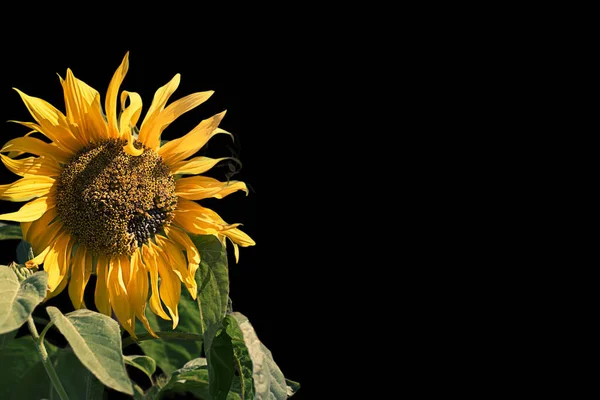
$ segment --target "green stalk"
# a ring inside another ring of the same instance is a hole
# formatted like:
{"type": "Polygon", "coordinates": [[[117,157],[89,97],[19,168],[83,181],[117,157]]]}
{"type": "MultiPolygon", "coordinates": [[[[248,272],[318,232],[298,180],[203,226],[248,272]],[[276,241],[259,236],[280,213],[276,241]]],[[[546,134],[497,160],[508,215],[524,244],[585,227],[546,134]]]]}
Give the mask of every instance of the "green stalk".
{"type": "MultiPolygon", "coordinates": [[[[32,317],[30,316],[28,320],[28,326],[31,333],[34,339],[35,344],[43,364],[50,379],[61,400],[70,400],[53,366],[49,357],[46,349],[44,345],[44,338],[39,335],[36,328],[32,317]]],[[[49,327],[49,325],[43,330],[44,336],[49,327]]]]}

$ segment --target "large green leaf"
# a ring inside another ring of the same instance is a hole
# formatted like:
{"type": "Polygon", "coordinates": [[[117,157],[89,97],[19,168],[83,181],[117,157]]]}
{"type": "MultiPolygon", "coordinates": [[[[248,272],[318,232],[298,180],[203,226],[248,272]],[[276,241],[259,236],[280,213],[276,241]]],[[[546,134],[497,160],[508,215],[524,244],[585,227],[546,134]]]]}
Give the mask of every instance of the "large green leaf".
{"type": "MultiPolygon", "coordinates": [[[[59,379],[70,399],[102,400],[104,391],[104,387],[81,363],[70,349],[57,349],[50,358],[59,379]]],[[[14,387],[8,398],[12,400],[31,399],[59,398],[58,394],[53,387],[41,362],[38,356],[38,360],[25,374],[14,387]]]]}
{"type": "Polygon", "coordinates": [[[213,324],[205,334],[205,339],[209,378],[209,389],[211,397],[215,400],[221,400],[225,399],[230,390],[235,373],[234,360],[234,353],[232,339],[228,333],[227,328],[230,322],[230,318],[226,317],[221,324],[213,324]]]}
{"type": "Polygon", "coordinates": [[[0,266],[0,334],[6,333],[17,329],[26,322],[36,306],[44,300],[47,290],[47,273],[43,271],[38,272],[30,276],[20,283],[14,272],[8,267],[0,266]]]}
{"type": "MultiPolygon", "coordinates": [[[[87,369],[83,366],[81,362],[71,349],[65,349],[59,351],[53,359],[53,363],[58,376],[71,400],[72,399],[101,400],[104,392],[104,385],[87,369]]],[[[53,398],[58,398],[56,394],[53,398]]]]}
{"type": "MultiPolygon", "coordinates": [[[[7,341],[0,349],[0,399],[18,399],[41,398],[41,397],[28,396],[30,393],[41,393],[45,398],[49,397],[50,387],[50,383],[36,348],[34,340],[31,336],[25,336],[20,338],[7,341]],[[27,396],[20,396],[19,393],[25,390],[29,390],[27,396]],[[34,380],[33,374],[39,374],[34,380]]],[[[58,351],[55,346],[46,343],[46,350],[51,357],[58,351]]]]}
{"type": "Polygon", "coordinates": [[[22,238],[22,234],[20,225],[7,224],[5,223],[0,222],[0,240],[20,239],[22,238]]]}
{"type": "MultiPolygon", "coordinates": [[[[195,277],[198,287],[197,300],[193,300],[183,285],[179,306],[180,322],[174,331],[192,333],[203,335],[206,328],[221,321],[227,310],[229,290],[229,284],[226,252],[217,238],[211,235],[206,236],[190,235],[201,255],[201,263],[196,273],[195,277]]],[[[196,341],[173,339],[146,340],[139,344],[146,354],[154,359],[159,367],[169,376],[187,362],[198,357],[202,354],[202,341],[196,341]]],[[[172,331],[171,321],[166,321],[147,311],[147,317],[154,331],[172,331]]],[[[139,321],[135,329],[137,333],[146,332],[139,321]]]]}
{"type": "Polygon", "coordinates": [[[299,389],[299,384],[295,382],[289,382],[293,385],[288,385],[283,374],[273,359],[271,352],[261,343],[248,319],[240,313],[234,312],[226,317],[227,323],[224,323],[228,334],[231,338],[235,359],[240,377],[240,390],[244,390],[243,399],[255,399],[259,400],[268,399],[282,400],[291,396],[299,389]],[[250,389],[253,388],[254,394],[250,389]]]}
{"type": "Polygon", "coordinates": [[[116,390],[133,396],[133,388],[126,372],[121,346],[121,337],[118,323],[105,315],[87,310],[78,310],[64,316],[56,307],[48,307],[47,311],[51,319],[67,340],[82,364],[89,370],[105,385],[116,390]]]}
{"type": "Polygon", "coordinates": [[[151,358],[147,356],[135,355],[125,355],[124,358],[125,363],[134,367],[138,369],[147,375],[152,382],[152,376],[156,369],[156,365],[155,361],[151,358]]]}
{"type": "Polygon", "coordinates": [[[200,310],[203,332],[207,330],[211,325],[220,323],[225,316],[227,311],[229,296],[229,283],[227,257],[226,249],[221,244],[219,240],[213,235],[189,235],[200,252],[201,258],[200,266],[197,271],[195,277],[198,287],[198,293],[197,300],[200,310]]]}

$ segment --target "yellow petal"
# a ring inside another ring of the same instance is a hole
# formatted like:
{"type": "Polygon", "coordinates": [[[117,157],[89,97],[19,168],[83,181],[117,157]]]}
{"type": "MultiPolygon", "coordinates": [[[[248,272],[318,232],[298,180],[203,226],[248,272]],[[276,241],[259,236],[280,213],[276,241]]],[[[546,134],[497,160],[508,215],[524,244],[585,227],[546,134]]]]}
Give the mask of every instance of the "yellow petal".
{"type": "Polygon", "coordinates": [[[87,256],[86,251],[84,246],[78,246],[74,254],[69,282],[68,292],[73,305],[75,309],[79,309],[82,307],[85,288],[89,280],[91,272],[91,264],[92,260],[91,257],[87,256]]]}
{"type": "Polygon", "coordinates": [[[179,279],[187,288],[191,296],[195,299],[197,294],[197,285],[193,275],[191,275],[187,267],[186,259],[180,247],[168,239],[160,235],[156,235],[155,240],[158,247],[162,250],[167,266],[169,266],[179,279]]]}
{"type": "Polygon", "coordinates": [[[66,163],[66,161],[72,157],[72,153],[61,148],[53,144],[49,144],[33,137],[18,137],[7,142],[0,150],[0,152],[22,152],[51,158],[60,163],[66,163]]]}
{"type": "Polygon", "coordinates": [[[142,100],[139,93],[123,91],[121,98],[122,106],[124,104],[128,96],[130,100],[130,105],[124,109],[120,119],[120,131],[121,137],[126,138],[128,141],[127,145],[123,147],[124,151],[129,154],[137,157],[143,153],[143,148],[137,149],[134,146],[134,141],[131,127],[136,125],[140,115],[142,106],[142,100]]]}
{"type": "Polygon", "coordinates": [[[29,96],[15,88],[33,117],[39,125],[25,123],[21,123],[43,134],[64,149],[72,153],[76,151],[81,147],[80,144],[69,129],[69,124],[65,116],[58,110],[46,101],[35,97],[29,96]]]}
{"type": "Polygon", "coordinates": [[[164,108],[171,95],[172,95],[179,85],[180,81],[180,74],[176,74],[168,83],[156,91],[150,107],[147,112],[143,122],[142,123],[139,134],[139,140],[148,146],[148,137],[147,135],[153,125],[156,118],[164,108]]]}
{"type": "Polygon", "coordinates": [[[256,244],[254,240],[249,237],[248,235],[237,228],[233,228],[235,229],[231,229],[223,231],[222,234],[229,238],[233,242],[243,247],[253,246],[256,244]]]}
{"type": "Polygon", "coordinates": [[[105,104],[105,108],[108,124],[108,138],[120,138],[119,128],[117,122],[117,100],[118,92],[128,70],[129,62],[128,58],[129,56],[129,52],[127,52],[121,64],[116,71],[109,84],[106,96],[105,104]]]}
{"type": "Polygon", "coordinates": [[[65,231],[59,233],[52,247],[45,258],[44,265],[44,269],[48,274],[48,282],[49,298],[53,297],[59,293],[62,289],[58,290],[62,286],[61,283],[65,280],[68,275],[71,251],[71,244],[70,246],[71,236],[65,231]]]}
{"type": "Polygon", "coordinates": [[[215,91],[207,91],[192,94],[176,101],[163,110],[149,123],[145,124],[142,129],[148,130],[144,132],[144,143],[149,147],[154,150],[158,149],[160,142],[160,137],[164,129],[179,117],[189,111],[206,101],[215,91]]]}
{"type": "Polygon", "coordinates": [[[196,175],[201,174],[209,170],[213,167],[219,162],[228,159],[234,159],[230,157],[225,157],[216,159],[205,157],[196,157],[190,160],[180,161],[175,163],[171,165],[171,173],[174,175],[196,175]]]}
{"type": "Polygon", "coordinates": [[[226,111],[222,112],[204,120],[191,131],[183,137],[173,140],[167,143],[158,150],[158,154],[162,156],[165,163],[170,166],[193,155],[205,145],[211,137],[218,133],[226,133],[225,131],[217,130],[220,121],[224,118],[226,111]]]}
{"type": "Polygon", "coordinates": [[[244,190],[248,195],[248,190],[244,182],[238,181],[221,182],[212,178],[204,176],[193,176],[195,177],[182,178],[176,181],[175,194],[186,199],[193,200],[199,200],[213,197],[219,199],[239,190],[244,190]]]}
{"type": "Polygon", "coordinates": [[[152,247],[145,244],[142,247],[143,261],[149,272],[151,284],[151,294],[149,303],[151,311],[158,316],[166,320],[170,320],[171,319],[166,313],[162,306],[158,286],[158,279],[159,277],[157,255],[152,247]]]}
{"type": "Polygon", "coordinates": [[[134,311],[136,316],[142,323],[148,332],[154,337],[158,338],[158,337],[151,327],[145,313],[149,287],[148,278],[148,272],[142,261],[140,251],[136,250],[132,256],[130,262],[132,266],[132,275],[127,288],[130,304],[134,311]]]}
{"type": "Polygon", "coordinates": [[[39,219],[33,222],[26,222],[21,224],[24,239],[32,245],[35,254],[38,254],[43,251],[54,242],[59,231],[63,224],[59,222],[54,222],[58,214],[56,208],[51,208],[39,219]]]}
{"type": "Polygon", "coordinates": [[[173,322],[172,329],[175,329],[178,324],[179,319],[178,310],[178,305],[181,293],[181,283],[174,271],[169,266],[169,261],[161,250],[161,249],[151,243],[149,244],[158,255],[157,262],[158,270],[161,278],[161,282],[159,290],[161,299],[165,305],[170,315],[173,322]]]}
{"type": "Polygon", "coordinates": [[[97,279],[95,291],[95,305],[99,312],[111,317],[111,307],[107,281],[108,277],[109,263],[105,255],[99,255],[97,260],[96,267],[96,271],[97,279]]]}
{"type": "Polygon", "coordinates": [[[130,304],[128,296],[125,276],[130,267],[129,257],[125,255],[111,258],[109,262],[109,269],[107,283],[112,308],[121,325],[128,331],[131,336],[135,338],[135,314],[130,304]]]}
{"type": "Polygon", "coordinates": [[[29,157],[16,160],[2,154],[0,154],[0,157],[3,163],[9,170],[17,175],[23,176],[28,175],[41,175],[53,177],[61,176],[62,169],[53,159],[42,157],[29,157]]]}
{"type": "Polygon", "coordinates": [[[0,185],[0,200],[5,200],[17,202],[27,201],[37,197],[48,195],[52,187],[55,183],[55,179],[50,177],[42,176],[28,175],[12,183],[4,185],[0,185]]]}
{"type": "Polygon", "coordinates": [[[178,203],[175,215],[174,222],[189,232],[197,234],[217,234],[225,230],[235,228],[241,224],[227,224],[216,212],[191,201],[180,198],[178,198],[178,203]]]}
{"type": "Polygon", "coordinates": [[[201,259],[200,253],[195,245],[190,238],[187,233],[179,229],[174,226],[166,227],[165,229],[168,237],[173,241],[181,246],[186,252],[188,263],[188,269],[191,276],[195,276],[195,273],[199,266],[201,259]]]}
{"type": "Polygon", "coordinates": [[[72,71],[68,68],[67,73],[66,80],[61,81],[63,88],[68,120],[71,122],[71,130],[76,132],[76,137],[82,145],[86,145],[90,142],[94,142],[107,138],[107,125],[102,113],[99,93],[84,82],[74,77],[72,71]]]}
{"type": "Polygon", "coordinates": [[[0,220],[4,220],[22,222],[29,222],[37,220],[50,208],[55,206],[54,200],[54,196],[51,198],[47,197],[43,197],[33,200],[21,207],[19,211],[11,213],[4,214],[0,214],[0,220]]]}

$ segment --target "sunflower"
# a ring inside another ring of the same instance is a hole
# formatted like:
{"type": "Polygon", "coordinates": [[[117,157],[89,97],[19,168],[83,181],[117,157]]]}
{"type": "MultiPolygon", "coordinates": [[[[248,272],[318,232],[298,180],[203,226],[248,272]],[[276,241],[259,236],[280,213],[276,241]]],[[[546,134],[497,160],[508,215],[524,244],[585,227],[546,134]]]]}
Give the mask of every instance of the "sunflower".
{"type": "Polygon", "coordinates": [[[41,265],[48,274],[48,298],[55,296],[68,287],[68,293],[75,309],[85,307],[83,293],[92,273],[96,274],[95,305],[99,311],[109,316],[114,314],[124,328],[134,337],[136,317],[154,337],[146,315],[146,303],[158,317],[172,321],[173,330],[179,322],[178,307],[182,283],[195,300],[197,291],[195,272],[199,267],[200,255],[189,234],[216,235],[224,246],[227,239],[233,243],[236,262],[239,256],[238,246],[250,246],[256,243],[238,228],[239,224],[228,224],[215,212],[198,204],[194,200],[221,198],[239,190],[248,191],[246,185],[239,181],[223,182],[201,175],[226,158],[191,157],[215,135],[228,132],[218,127],[225,114],[220,113],[202,121],[186,135],[161,145],[161,134],[175,119],[206,101],[213,91],[194,93],[166,105],[181,81],[179,74],[157,91],[138,130],[137,124],[142,110],[142,99],[136,92],[119,91],[129,66],[128,52],[109,83],[103,111],[99,93],[67,71],[65,79],[60,78],[64,93],[66,115],[42,99],[29,96],[15,88],[36,122],[16,122],[32,130],[27,135],[9,141],[0,150],[0,156],[6,168],[23,178],[0,187],[0,200],[27,202],[19,211],[0,215],[0,220],[20,221],[24,240],[32,245],[35,257],[28,265],[41,265]],[[41,140],[30,135],[36,132],[43,134],[48,140],[41,140]],[[27,153],[35,156],[18,157],[27,153]]]}

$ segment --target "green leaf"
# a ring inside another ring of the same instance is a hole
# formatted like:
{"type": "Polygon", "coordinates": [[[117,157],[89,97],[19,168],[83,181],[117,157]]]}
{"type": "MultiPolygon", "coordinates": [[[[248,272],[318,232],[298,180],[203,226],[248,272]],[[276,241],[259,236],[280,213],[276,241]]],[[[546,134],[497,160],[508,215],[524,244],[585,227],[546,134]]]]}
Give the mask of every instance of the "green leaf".
{"type": "Polygon", "coordinates": [[[37,305],[41,303],[45,298],[47,290],[47,273],[43,271],[38,272],[30,276],[20,283],[14,272],[9,267],[0,266],[0,334],[6,333],[19,328],[29,317],[37,305]]]}
{"type": "Polygon", "coordinates": [[[20,264],[24,264],[35,257],[33,253],[33,249],[31,245],[31,244],[24,240],[21,240],[18,245],[16,249],[16,258],[18,263],[20,264]]]}
{"type": "MultiPolygon", "coordinates": [[[[161,398],[170,394],[182,394],[190,393],[201,399],[211,400],[209,389],[209,376],[206,358],[197,358],[185,364],[184,367],[174,372],[174,373],[167,385],[162,388],[161,393],[161,398]]],[[[225,399],[230,400],[238,400],[241,398],[236,394],[230,391],[225,399]]]]}
{"type": "Polygon", "coordinates": [[[20,225],[7,224],[0,222],[0,240],[22,239],[22,234],[20,225]]]}
{"type": "Polygon", "coordinates": [[[253,364],[248,347],[246,344],[244,336],[239,326],[238,321],[235,316],[229,315],[226,317],[231,321],[227,326],[227,331],[232,339],[232,344],[234,351],[235,367],[238,372],[239,390],[242,399],[254,399],[254,387],[253,364]]]}
{"type": "Polygon", "coordinates": [[[138,369],[147,375],[152,382],[152,376],[156,370],[156,363],[151,357],[139,355],[125,355],[124,358],[125,363],[134,367],[138,369]]]}
{"type": "Polygon", "coordinates": [[[226,398],[230,390],[235,372],[234,367],[234,352],[231,338],[227,331],[228,324],[230,323],[230,318],[226,317],[221,324],[214,324],[205,334],[206,351],[207,355],[209,378],[209,389],[211,397],[215,400],[222,400],[226,398]]]}
{"type": "Polygon", "coordinates": [[[0,353],[4,347],[8,345],[15,337],[17,333],[17,330],[16,330],[3,334],[0,335],[0,353]]]}
{"type": "MultiPolygon", "coordinates": [[[[53,363],[58,376],[71,400],[72,399],[101,400],[104,392],[104,386],[89,370],[84,367],[72,350],[66,349],[58,352],[53,359],[53,363]]],[[[53,398],[58,398],[57,393],[53,398]]]]}
{"type": "Polygon", "coordinates": [[[121,346],[121,337],[118,323],[105,315],[87,310],[78,310],[64,316],[56,307],[48,307],[47,311],[51,319],[70,344],[75,354],[84,366],[88,369],[105,385],[116,390],[133,396],[133,387],[126,373],[121,346]]]}
{"type": "Polygon", "coordinates": [[[225,316],[227,312],[229,297],[229,283],[227,257],[226,249],[221,244],[219,240],[213,235],[189,235],[201,254],[201,262],[195,276],[196,281],[198,285],[198,292],[197,301],[200,311],[203,332],[215,324],[219,324],[225,316]]]}
{"type": "MultiPolygon", "coordinates": [[[[206,236],[190,235],[201,255],[201,263],[196,273],[195,278],[198,285],[197,300],[193,300],[183,285],[182,286],[179,306],[180,322],[174,331],[194,333],[202,336],[207,327],[220,322],[227,312],[229,289],[227,258],[226,252],[217,238],[211,235],[206,236]]],[[[188,361],[199,357],[202,353],[202,342],[176,339],[158,339],[144,341],[139,344],[145,354],[153,358],[164,373],[169,376],[188,361]]],[[[172,331],[171,321],[165,321],[149,311],[147,317],[154,331],[172,331]]],[[[136,327],[136,332],[146,332],[139,320],[136,327]]]]}
{"type": "MultiPolygon", "coordinates": [[[[10,340],[0,349],[0,398],[4,400],[9,399],[18,399],[43,398],[29,395],[33,393],[41,393],[42,396],[48,398],[50,391],[50,383],[40,357],[35,346],[35,342],[31,336],[23,336],[21,338],[10,340]],[[22,396],[18,393],[26,390],[27,395],[22,396]]],[[[56,347],[50,344],[46,343],[46,349],[50,357],[58,351],[56,347]]]]}
{"type": "MultiPolygon", "coordinates": [[[[143,341],[139,343],[145,354],[153,358],[165,374],[169,376],[176,370],[181,367],[188,361],[201,355],[202,347],[202,340],[194,341],[168,338],[170,339],[156,339],[143,341]]],[[[181,332],[195,333],[202,336],[200,317],[197,304],[191,297],[183,286],[179,306],[180,322],[174,331],[181,332]]],[[[157,332],[163,331],[168,332],[172,331],[172,322],[164,320],[151,312],[147,312],[146,314],[152,328],[157,332]]],[[[146,332],[142,324],[138,321],[136,327],[136,333],[146,332]]]]}
{"type": "Polygon", "coordinates": [[[292,381],[288,384],[283,374],[273,359],[271,352],[261,343],[248,319],[240,313],[234,312],[227,316],[225,325],[228,334],[231,338],[235,359],[240,377],[240,388],[243,399],[273,399],[277,400],[286,399],[294,394],[299,389],[299,384],[292,381]],[[252,387],[254,393],[250,392],[252,387]]]}

